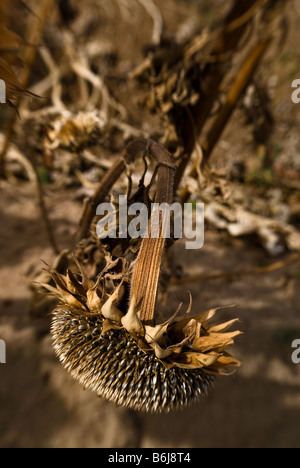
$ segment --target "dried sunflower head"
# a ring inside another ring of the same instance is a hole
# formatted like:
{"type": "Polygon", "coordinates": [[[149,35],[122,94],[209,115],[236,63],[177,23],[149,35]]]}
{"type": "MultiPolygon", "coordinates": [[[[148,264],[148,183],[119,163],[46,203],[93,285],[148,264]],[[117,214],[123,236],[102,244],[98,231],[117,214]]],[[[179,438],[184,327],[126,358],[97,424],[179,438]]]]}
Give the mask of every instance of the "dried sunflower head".
{"type": "Polygon", "coordinates": [[[51,329],[55,351],[63,365],[79,382],[99,395],[119,405],[124,405],[136,410],[156,412],[169,411],[197,401],[202,394],[207,392],[215,375],[228,373],[241,363],[226,351],[240,331],[228,331],[236,320],[214,325],[210,323],[217,310],[210,310],[191,317],[189,312],[179,317],[179,310],[168,320],[153,326],[147,325],[140,320],[136,308],[128,304],[130,280],[127,270],[123,271],[121,280],[117,278],[115,286],[108,294],[105,284],[110,284],[112,276],[111,272],[101,274],[96,282],[92,282],[81,272],[80,277],[69,270],[65,276],[52,271],[52,276],[56,284],[55,294],[60,297],[61,304],[54,310],[51,329]]]}
{"type": "MultiPolygon", "coordinates": [[[[158,236],[153,239],[150,235],[142,240],[136,260],[130,263],[123,257],[112,262],[106,254],[106,266],[93,282],[88,278],[77,261],[78,274],[68,270],[65,276],[55,271],[51,272],[56,288],[45,284],[60,300],[61,304],[54,310],[51,329],[55,351],[65,368],[86,387],[95,391],[98,395],[114,402],[137,410],[157,412],[167,411],[184,406],[199,399],[200,395],[206,392],[217,374],[226,374],[241,363],[227,352],[229,346],[240,331],[229,332],[236,319],[216,325],[210,323],[217,309],[191,316],[191,303],[185,315],[180,315],[181,307],[165,321],[158,319],[157,292],[162,259],[165,248],[165,213],[163,209],[158,222],[158,236]]],[[[173,178],[175,169],[169,156],[162,147],[151,141],[145,141],[145,148],[158,156],[156,202],[170,204],[173,196],[173,178]]],[[[152,213],[148,225],[150,232],[152,220],[152,213]]]]}

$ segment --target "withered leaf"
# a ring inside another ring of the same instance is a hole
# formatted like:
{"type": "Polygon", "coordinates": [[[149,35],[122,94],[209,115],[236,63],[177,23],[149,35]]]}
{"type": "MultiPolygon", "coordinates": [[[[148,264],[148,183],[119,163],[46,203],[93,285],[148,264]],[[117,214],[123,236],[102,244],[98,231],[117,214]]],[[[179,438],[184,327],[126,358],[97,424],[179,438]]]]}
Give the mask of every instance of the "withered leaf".
{"type": "Polygon", "coordinates": [[[220,356],[219,356],[218,360],[214,363],[208,368],[205,369],[205,372],[212,374],[219,375],[231,375],[234,371],[235,370],[230,370],[230,368],[235,367],[240,367],[241,363],[240,361],[229,354],[225,352],[220,356]]]}
{"type": "Polygon", "coordinates": [[[229,321],[218,324],[207,328],[207,332],[210,333],[216,332],[218,333],[222,333],[226,331],[231,328],[232,325],[240,321],[238,320],[240,319],[236,318],[229,321]]]}
{"type": "Polygon", "coordinates": [[[74,289],[70,289],[72,292],[77,293],[84,297],[86,294],[85,290],[82,284],[78,281],[73,273],[69,268],[67,271],[67,284],[68,288],[72,288],[71,287],[74,289]]]}
{"type": "Polygon", "coordinates": [[[217,310],[221,309],[222,308],[217,308],[215,309],[211,309],[194,316],[187,318],[180,318],[172,323],[170,326],[170,334],[175,335],[180,335],[178,336],[184,335],[188,327],[192,324],[192,320],[196,321],[202,324],[205,323],[212,318],[215,314],[217,310]]]}
{"type": "Polygon", "coordinates": [[[206,336],[199,337],[192,342],[191,346],[193,349],[200,350],[203,352],[206,352],[212,350],[216,350],[220,352],[225,349],[228,345],[232,344],[235,337],[242,333],[239,331],[228,333],[212,333],[206,336]]]}
{"type": "Polygon", "coordinates": [[[192,352],[184,352],[174,359],[174,363],[177,367],[194,369],[208,367],[214,364],[219,358],[219,354],[215,353],[206,354],[202,353],[192,352]]]}
{"type": "Polygon", "coordinates": [[[118,329],[122,328],[115,323],[114,323],[108,319],[104,319],[103,323],[103,327],[102,330],[101,335],[106,332],[112,329],[120,330],[118,329]]]}

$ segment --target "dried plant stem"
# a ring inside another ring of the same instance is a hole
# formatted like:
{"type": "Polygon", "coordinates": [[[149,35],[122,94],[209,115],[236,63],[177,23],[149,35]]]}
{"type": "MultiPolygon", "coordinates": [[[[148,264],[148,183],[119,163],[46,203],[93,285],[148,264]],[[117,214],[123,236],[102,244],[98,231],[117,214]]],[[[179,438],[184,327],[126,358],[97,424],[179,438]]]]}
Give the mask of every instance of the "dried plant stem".
{"type": "Polygon", "coordinates": [[[110,190],[128,165],[131,165],[140,154],[146,154],[154,160],[156,164],[156,169],[154,175],[157,175],[157,182],[155,202],[157,205],[166,204],[158,213],[152,212],[149,222],[148,229],[148,237],[143,239],[136,262],[133,273],[130,301],[139,307],[139,320],[152,322],[154,315],[155,303],[161,264],[163,254],[165,245],[165,231],[167,224],[167,218],[168,214],[167,205],[172,203],[173,197],[174,178],[177,167],[169,153],[161,146],[152,140],[143,138],[139,138],[128,144],[124,150],[121,157],[117,159],[112,167],[103,178],[92,198],[86,200],[84,205],[79,228],[72,240],[73,247],[79,240],[84,238],[88,235],[91,223],[96,214],[97,206],[104,201],[110,190]],[[155,238],[152,234],[152,225],[155,229],[155,238]],[[154,226],[154,221],[158,219],[158,226],[154,226]]]}
{"type": "Polygon", "coordinates": [[[173,196],[174,179],[176,167],[173,162],[169,154],[161,146],[154,144],[148,150],[161,161],[157,173],[157,190],[155,202],[163,207],[158,213],[155,208],[152,212],[148,226],[148,237],[144,238],[141,245],[133,273],[131,291],[131,300],[133,300],[138,308],[138,317],[144,323],[153,324],[158,284],[166,237],[165,232],[168,219],[168,212],[167,205],[172,204],[173,196]],[[152,237],[153,231],[153,227],[157,228],[156,237],[152,237]],[[153,226],[158,219],[159,226],[153,226]]]}
{"type": "Polygon", "coordinates": [[[243,17],[248,12],[257,4],[257,0],[235,0],[235,1],[225,20],[220,34],[216,39],[211,51],[211,55],[217,58],[221,56],[226,58],[226,60],[219,60],[207,64],[203,72],[201,87],[202,92],[201,97],[195,105],[189,107],[187,115],[183,120],[181,115],[178,123],[177,128],[181,130],[181,136],[185,152],[178,169],[176,176],[175,186],[178,187],[193,152],[195,144],[195,135],[199,135],[210,113],[217,98],[221,84],[227,72],[229,64],[241,39],[245,34],[247,25],[252,19],[252,14],[248,16],[242,24],[234,28],[230,27],[237,19],[243,17]]]}
{"type": "Polygon", "coordinates": [[[27,43],[33,44],[33,47],[26,49],[24,57],[24,61],[26,64],[26,68],[24,71],[22,78],[22,84],[27,87],[32,67],[34,63],[36,55],[37,49],[39,45],[48,16],[52,7],[55,3],[55,0],[45,0],[42,2],[36,0],[32,6],[32,10],[36,14],[31,16],[27,24],[26,39],[27,43]]]}
{"type": "MultiPolygon", "coordinates": [[[[261,9],[260,27],[261,37],[249,54],[227,98],[225,105],[216,119],[205,141],[203,149],[204,156],[201,162],[201,167],[206,164],[221,133],[224,129],[239,98],[249,84],[262,58],[280,26],[285,32],[284,21],[284,11],[287,7],[289,1],[278,0],[274,1],[269,0],[243,1],[236,0],[233,6],[224,22],[221,32],[216,39],[211,55],[217,59],[213,63],[208,62],[204,70],[204,77],[202,87],[203,95],[195,106],[190,108],[186,121],[190,128],[190,134],[185,130],[187,136],[184,146],[186,151],[177,172],[176,187],[178,187],[194,148],[193,137],[198,139],[210,113],[228,69],[228,65],[234,56],[237,46],[246,35],[247,26],[252,22],[255,14],[261,9]]],[[[195,167],[196,162],[192,169],[192,174],[195,178],[199,169],[195,167]]]]}
{"type": "MultiPolygon", "coordinates": [[[[240,71],[227,96],[226,100],[209,131],[202,146],[203,158],[201,162],[202,166],[207,163],[211,154],[222,134],[239,100],[249,85],[257,68],[271,41],[270,36],[264,39],[259,41],[252,49],[248,55],[240,71]]],[[[195,162],[190,174],[193,178],[197,176],[197,168],[194,166],[199,162],[195,162]]]]}
{"type": "Polygon", "coordinates": [[[240,27],[246,24],[255,14],[260,7],[267,3],[267,0],[256,0],[255,4],[243,14],[227,26],[227,31],[231,31],[240,27]]]}
{"type": "Polygon", "coordinates": [[[163,26],[163,20],[160,11],[152,0],[138,0],[143,6],[150,16],[152,17],[154,25],[153,30],[152,36],[152,40],[153,44],[159,44],[161,38],[163,26]]]}
{"type": "MultiPolygon", "coordinates": [[[[24,57],[24,61],[26,64],[21,80],[24,87],[27,88],[31,71],[31,70],[35,60],[37,48],[41,39],[46,21],[48,17],[51,8],[54,4],[54,0],[44,0],[42,3],[36,0],[32,8],[35,13],[36,14],[31,16],[27,25],[26,38],[27,42],[34,45],[26,49],[24,57]]],[[[45,227],[50,244],[54,250],[55,254],[59,254],[60,250],[57,244],[49,217],[44,197],[44,190],[38,174],[34,165],[32,164],[36,174],[36,187],[38,202],[45,227]]],[[[21,99],[18,104],[21,105],[21,99]]],[[[14,124],[12,121],[12,128],[14,124]]]]}
{"type": "MultiPolygon", "coordinates": [[[[154,142],[145,138],[138,138],[127,145],[122,154],[104,176],[92,197],[85,200],[83,210],[79,224],[79,228],[75,234],[72,241],[72,245],[76,244],[81,239],[86,238],[89,232],[90,226],[93,219],[95,217],[97,208],[100,203],[104,202],[106,197],[113,186],[125,170],[126,166],[132,164],[139,154],[143,154],[148,151],[149,145],[154,145],[154,142]]],[[[150,155],[156,160],[158,164],[165,163],[160,157],[151,153],[150,155]]],[[[158,145],[159,148],[162,148],[158,145]]]]}
{"type": "Polygon", "coordinates": [[[11,139],[13,132],[14,125],[15,121],[15,113],[11,114],[5,132],[4,139],[5,137],[4,142],[0,152],[0,179],[4,177],[5,175],[5,157],[7,153],[11,139]]]}
{"type": "Polygon", "coordinates": [[[50,219],[48,215],[48,213],[45,201],[43,187],[38,174],[35,168],[33,167],[34,170],[36,175],[36,180],[35,182],[37,195],[37,199],[41,214],[45,227],[49,242],[52,247],[55,254],[57,255],[61,252],[60,248],[59,248],[55,237],[50,219]]]}
{"type": "Polygon", "coordinates": [[[235,277],[246,276],[258,275],[263,274],[267,274],[279,270],[296,263],[300,261],[300,254],[295,254],[290,256],[285,260],[276,262],[272,264],[265,267],[259,267],[251,269],[245,270],[234,271],[224,272],[209,274],[205,274],[195,275],[187,277],[181,278],[175,278],[171,279],[171,285],[177,285],[217,279],[225,278],[230,279],[235,277]]]}
{"type": "Polygon", "coordinates": [[[100,203],[104,201],[106,196],[115,183],[121,175],[125,169],[125,160],[121,157],[119,157],[103,178],[97,189],[92,197],[85,199],[82,213],[78,228],[75,234],[72,239],[72,244],[71,249],[76,245],[78,241],[87,237],[88,236],[91,223],[96,214],[97,207],[100,203]]]}
{"type": "MultiPolygon", "coordinates": [[[[25,36],[25,40],[27,44],[32,44],[32,46],[26,48],[22,59],[26,65],[20,78],[20,81],[25,90],[27,87],[32,67],[35,59],[36,49],[39,44],[43,31],[45,23],[49,14],[50,9],[54,3],[54,0],[45,0],[42,2],[36,0],[34,5],[30,5],[35,14],[30,17],[27,26],[27,30],[25,36]]],[[[5,132],[5,140],[0,153],[0,177],[4,177],[4,168],[5,158],[13,132],[17,114],[15,111],[9,119],[5,132]]],[[[20,107],[23,98],[19,96],[16,103],[16,109],[20,107]]]]}
{"type": "MultiPolygon", "coordinates": [[[[48,15],[51,7],[54,3],[54,0],[46,0],[40,3],[36,0],[35,4],[31,6],[34,13],[30,18],[27,25],[27,30],[25,36],[26,43],[33,45],[26,48],[24,53],[23,60],[26,65],[20,78],[20,81],[25,89],[27,88],[32,67],[35,59],[36,49],[39,44],[48,15]]],[[[38,204],[41,211],[41,215],[45,226],[49,241],[55,253],[57,255],[60,251],[57,245],[52,228],[46,207],[44,196],[43,188],[38,175],[37,171],[33,162],[29,161],[35,175],[35,182],[38,204]]],[[[5,138],[3,146],[0,153],[0,177],[4,175],[4,169],[5,157],[10,143],[14,128],[17,113],[15,111],[9,119],[5,134],[5,138]]],[[[16,108],[20,107],[23,98],[19,96],[16,104],[16,108]]]]}

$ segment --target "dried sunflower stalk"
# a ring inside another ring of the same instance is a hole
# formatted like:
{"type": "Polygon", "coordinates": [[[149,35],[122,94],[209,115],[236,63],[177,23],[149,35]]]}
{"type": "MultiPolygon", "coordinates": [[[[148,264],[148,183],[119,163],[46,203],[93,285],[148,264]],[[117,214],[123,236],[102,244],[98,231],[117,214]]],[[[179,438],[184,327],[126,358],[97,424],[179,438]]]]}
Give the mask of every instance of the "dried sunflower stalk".
{"type": "MultiPolygon", "coordinates": [[[[60,299],[60,303],[53,312],[51,331],[55,351],[63,365],[81,384],[118,405],[123,405],[138,411],[161,412],[183,407],[198,400],[210,387],[215,375],[228,373],[241,363],[226,351],[240,331],[228,331],[237,319],[215,325],[210,323],[218,309],[191,315],[191,303],[185,314],[180,315],[181,306],[165,321],[161,320],[157,300],[157,292],[162,262],[165,250],[165,232],[167,211],[162,210],[159,217],[157,237],[145,237],[142,241],[134,262],[130,262],[124,257],[108,261],[105,267],[95,280],[90,280],[77,260],[77,274],[68,269],[65,276],[51,269],[55,287],[44,285],[60,299]]],[[[130,148],[135,152],[132,159],[140,152],[149,154],[156,162],[155,173],[157,177],[155,203],[171,205],[173,196],[173,185],[176,168],[171,157],[164,148],[151,140],[142,139],[130,148]]],[[[154,217],[153,211],[148,223],[149,233],[154,217]]]]}

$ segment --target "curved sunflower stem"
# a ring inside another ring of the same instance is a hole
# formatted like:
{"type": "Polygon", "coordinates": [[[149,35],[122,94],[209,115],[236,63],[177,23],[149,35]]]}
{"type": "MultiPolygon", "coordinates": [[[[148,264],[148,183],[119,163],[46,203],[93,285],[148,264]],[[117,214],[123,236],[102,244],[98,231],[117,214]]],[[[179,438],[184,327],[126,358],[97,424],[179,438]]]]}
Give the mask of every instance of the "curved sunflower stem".
{"type": "MultiPolygon", "coordinates": [[[[168,151],[153,140],[145,138],[140,138],[128,143],[123,152],[102,180],[92,198],[87,200],[84,206],[79,228],[73,239],[73,245],[83,238],[87,236],[98,205],[103,202],[113,186],[127,167],[134,163],[138,156],[147,155],[157,164],[152,178],[157,178],[155,204],[148,223],[148,235],[143,239],[135,265],[132,279],[129,309],[132,315],[136,314],[140,321],[152,324],[154,319],[154,314],[161,264],[165,246],[168,217],[169,212],[168,205],[172,204],[173,199],[175,174],[177,167],[168,151]]],[[[132,327],[137,328],[136,322],[132,327]]]]}
{"type": "Polygon", "coordinates": [[[157,171],[157,189],[154,208],[153,207],[148,225],[147,237],[143,239],[136,262],[132,279],[131,287],[130,306],[134,305],[139,319],[143,322],[152,325],[155,320],[154,316],[158,284],[161,266],[165,245],[169,211],[168,206],[173,202],[173,191],[176,166],[168,152],[162,147],[155,143],[150,143],[149,152],[158,162],[157,171]]]}

